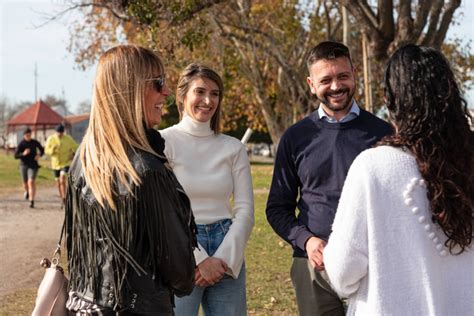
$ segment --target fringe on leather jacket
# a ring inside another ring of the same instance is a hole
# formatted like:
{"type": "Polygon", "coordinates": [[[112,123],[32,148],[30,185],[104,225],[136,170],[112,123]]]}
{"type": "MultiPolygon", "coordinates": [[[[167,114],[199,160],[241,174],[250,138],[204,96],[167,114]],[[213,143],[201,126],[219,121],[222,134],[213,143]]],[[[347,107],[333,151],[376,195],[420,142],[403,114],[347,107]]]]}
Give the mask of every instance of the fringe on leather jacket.
{"type": "MultiPolygon", "coordinates": [[[[193,250],[197,245],[195,236],[196,228],[190,205],[190,201],[172,171],[165,166],[167,161],[149,153],[138,150],[129,150],[129,158],[141,180],[141,184],[133,187],[130,194],[118,183],[115,192],[116,211],[99,205],[85,179],[81,162],[77,154],[72,164],[68,184],[66,207],[66,237],[70,282],[69,286],[70,296],[66,307],[72,311],[105,311],[118,311],[128,313],[160,315],[172,315],[173,295],[180,296],[190,294],[194,285],[195,262],[193,250]]],[[[163,155],[164,141],[156,130],[148,130],[147,135],[150,143],[155,151],[163,155]]]]}

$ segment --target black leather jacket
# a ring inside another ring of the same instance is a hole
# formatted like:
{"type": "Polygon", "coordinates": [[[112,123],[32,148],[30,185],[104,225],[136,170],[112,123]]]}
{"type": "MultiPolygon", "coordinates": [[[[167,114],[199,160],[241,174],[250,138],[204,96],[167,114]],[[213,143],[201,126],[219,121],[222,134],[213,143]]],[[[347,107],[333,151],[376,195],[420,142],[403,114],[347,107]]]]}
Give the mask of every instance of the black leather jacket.
{"type": "MultiPolygon", "coordinates": [[[[66,232],[70,281],[69,289],[71,294],[67,306],[71,310],[98,309],[104,312],[111,311],[148,315],[172,315],[172,302],[174,294],[180,296],[189,294],[193,290],[195,262],[192,248],[196,246],[195,225],[188,198],[171,170],[165,166],[167,161],[147,152],[136,150],[129,150],[129,158],[141,180],[141,185],[132,186],[132,193],[128,192],[122,184],[116,184],[115,191],[116,211],[99,205],[85,180],[78,153],[71,166],[66,205],[66,232]]],[[[156,131],[148,131],[149,140],[155,151],[163,154],[164,142],[156,131]]]]}

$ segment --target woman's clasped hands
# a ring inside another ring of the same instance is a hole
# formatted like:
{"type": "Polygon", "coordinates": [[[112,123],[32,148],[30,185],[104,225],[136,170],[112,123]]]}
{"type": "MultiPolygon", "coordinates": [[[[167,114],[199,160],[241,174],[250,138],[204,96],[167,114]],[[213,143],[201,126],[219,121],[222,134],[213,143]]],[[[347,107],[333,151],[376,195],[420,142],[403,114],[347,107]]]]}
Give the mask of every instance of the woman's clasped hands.
{"type": "Polygon", "coordinates": [[[219,282],[223,277],[228,268],[227,264],[221,259],[213,257],[208,257],[199,264],[198,265],[195,270],[195,284],[201,287],[211,286],[219,282]]]}

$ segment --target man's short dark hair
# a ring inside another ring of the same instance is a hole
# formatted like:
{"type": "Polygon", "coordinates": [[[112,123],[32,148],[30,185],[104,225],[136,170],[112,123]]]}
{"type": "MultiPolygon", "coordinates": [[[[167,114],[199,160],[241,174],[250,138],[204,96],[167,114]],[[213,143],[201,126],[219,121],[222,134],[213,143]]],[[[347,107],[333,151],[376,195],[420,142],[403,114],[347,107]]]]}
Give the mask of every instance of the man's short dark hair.
{"type": "Polygon", "coordinates": [[[335,59],[341,57],[346,57],[352,65],[349,49],[348,47],[341,43],[332,41],[325,41],[320,43],[311,49],[308,55],[307,60],[307,66],[309,71],[311,66],[315,63],[320,60],[330,60],[335,59]]]}
{"type": "Polygon", "coordinates": [[[58,124],[60,125],[57,125],[56,130],[56,132],[61,133],[63,133],[65,129],[63,125],[62,124],[58,124]]]}

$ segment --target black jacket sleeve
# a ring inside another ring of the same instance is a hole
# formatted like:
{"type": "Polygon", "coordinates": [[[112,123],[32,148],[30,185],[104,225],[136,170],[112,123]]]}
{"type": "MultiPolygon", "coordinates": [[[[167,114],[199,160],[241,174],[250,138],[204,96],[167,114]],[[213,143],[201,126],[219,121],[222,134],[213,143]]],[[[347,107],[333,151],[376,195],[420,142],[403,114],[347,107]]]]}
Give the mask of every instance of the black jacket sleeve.
{"type": "MultiPolygon", "coordinates": [[[[161,276],[164,284],[172,288],[177,296],[190,294],[194,286],[195,262],[193,251],[195,243],[195,238],[193,230],[194,221],[188,199],[174,178],[170,171],[161,172],[149,171],[142,176],[142,184],[137,190],[136,195],[141,215],[137,224],[147,236],[140,236],[135,240],[139,242],[148,239],[151,257],[146,254],[137,254],[138,258],[148,257],[152,261],[158,260],[154,264],[158,269],[157,274],[161,276]]],[[[147,249],[137,244],[134,249],[147,249]]]]}
{"type": "Polygon", "coordinates": [[[36,145],[39,151],[40,156],[43,156],[44,154],[44,147],[37,141],[36,140],[36,145]]]}
{"type": "Polygon", "coordinates": [[[14,159],[21,159],[19,158],[23,157],[23,152],[25,148],[24,147],[24,143],[22,142],[20,142],[16,149],[14,157],[16,158],[14,159]]]}
{"type": "Polygon", "coordinates": [[[71,166],[66,204],[67,218],[67,242],[70,279],[70,288],[82,295],[91,292],[95,300],[106,306],[110,304],[103,294],[104,284],[112,284],[117,298],[122,297],[121,306],[127,301],[132,292],[137,291],[142,296],[159,297],[160,288],[165,287],[177,295],[187,295],[193,290],[195,264],[193,252],[195,244],[195,225],[189,203],[173,173],[154,155],[141,152],[131,156],[131,162],[135,167],[140,178],[139,185],[131,185],[131,193],[122,185],[117,185],[114,189],[114,199],[116,210],[100,206],[90,188],[85,182],[80,161],[77,154],[71,166]]]}

